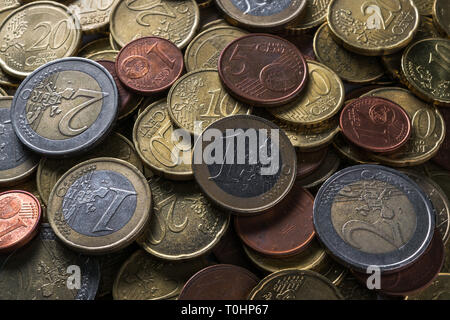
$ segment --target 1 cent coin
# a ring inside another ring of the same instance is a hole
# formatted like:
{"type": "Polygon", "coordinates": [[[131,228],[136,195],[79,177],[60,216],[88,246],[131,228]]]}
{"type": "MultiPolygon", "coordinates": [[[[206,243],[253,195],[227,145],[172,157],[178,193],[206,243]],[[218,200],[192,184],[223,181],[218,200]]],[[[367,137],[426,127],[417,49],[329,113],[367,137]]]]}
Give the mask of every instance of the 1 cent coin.
{"type": "Polygon", "coordinates": [[[218,62],[218,68],[221,80],[230,93],[238,99],[251,105],[266,107],[279,106],[294,100],[300,93],[306,84],[308,76],[308,67],[302,54],[295,45],[280,37],[268,34],[249,34],[233,41],[223,50],[218,62]]]}
{"type": "Polygon", "coordinates": [[[122,48],[117,57],[116,62],[116,71],[121,82],[129,89],[140,94],[149,95],[167,90],[180,76],[184,67],[183,56],[180,50],[170,41],[162,38],[154,37],[145,37],[132,41],[122,48]]]}

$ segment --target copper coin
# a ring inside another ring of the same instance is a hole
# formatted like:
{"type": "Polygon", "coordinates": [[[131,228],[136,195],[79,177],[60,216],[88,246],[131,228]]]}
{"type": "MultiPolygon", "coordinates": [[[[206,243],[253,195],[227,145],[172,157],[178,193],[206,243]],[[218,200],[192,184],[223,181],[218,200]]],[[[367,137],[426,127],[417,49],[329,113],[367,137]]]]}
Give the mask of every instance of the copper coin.
{"type": "Polygon", "coordinates": [[[158,37],[144,37],[130,42],[120,50],[116,60],[116,68],[119,79],[127,88],[137,93],[144,95],[149,95],[167,90],[180,76],[184,68],[183,55],[176,45],[169,41],[158,37]]]}
{"type": "MultiPolygon", "coordinates": [[[[444,247],[442,238],[437,229],[434,233],[431,243],[422,256],[415,262],[406,268],[396,273],[384,274],[381,275],[380,287],[380,292],[388,295],[397,296],[403,296],[415,294],[429,286],[438,275],[443,265],[444,259],[444,247]]],[[[355,277],[364,284],[367,284],[368,275],[364,273],[354,272],[355,277]]]]}
{"type": "Polygon", "coordinates": [[[352,101],[345,106],[340,116],[340,126],[345,137],[356,145],[364,149],[374,152],[382,153],[395,151],[405,144],[409,139],[411,132],[411,122],[408,115],[402,107],[395,103],[386,99],[375,97],[364,97],[352,101]]]}
{"type": "Polygon", "coordinates": [[[282,105],[294,100],[305,86],[308,75],[307,64],[301,52],[295,45],[280,37],[268,34],[249,34],[235,40],[228,45],[222,52],[218,62],[219,75],[225,86],[234,97],[242,101],[255,106],[269,107],[282,105]]]}
{"type": "MultiPolygon", "coordinates": [[[[446,135],[444,140],[436,155],[432,160],[437,164],[447,170],[450,170],[450,129],[446,130],[446,135]]],[[[447,128],[450,128],[450,110],[446,108],[439,108],[439,110],[443,117],[447,128]]]]}
{"type": "Polygon", "coordinates": [[[313,41],[314,37],[308,34],[302,34],[301,36],[297,35],[283,35],[282,37],[297,46],[297,47],[302,53],[305,59],[312,60],[317,60],[314,52],[313,45],[313,41]]]}
{"type": "Polygon", "coordinates": [[[0,252],[7,252],[12,251],[21,247],[30,241],[34,237],[38,230],[38,226],[41,215],[41,207],[37,198],[30,193],[23,191],[18,191],[17,190],[0,193],[0,252]]]}
{"type": "Polygon", "coordinates": [[[320,167],[324,161],[326,157],[328,152],[328,148],[323,148],[316,151],[310,152],[303,152],[299,150],[301,149],[296,149],[297,153],[297,179],[301,179],[306,177],[320,167]]]}
{"type": "Polygon", "coordinates": [[[178,300],[246,300],[251,291],[258,284],[259,280],[253,273],[241,267],[227,264],[217,264],[201,270],[189,279],[183,288],[179,296],[178,300]]]}

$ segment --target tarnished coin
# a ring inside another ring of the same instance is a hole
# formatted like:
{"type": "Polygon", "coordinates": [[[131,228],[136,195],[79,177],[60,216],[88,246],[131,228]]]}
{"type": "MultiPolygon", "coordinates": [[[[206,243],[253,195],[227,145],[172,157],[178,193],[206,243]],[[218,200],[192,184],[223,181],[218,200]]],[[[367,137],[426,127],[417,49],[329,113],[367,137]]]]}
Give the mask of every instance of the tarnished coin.
{"type": "Polygon", "coordinates": [[[324,23],[316,32],[314,38],[314,52],[318,60],[336,72],[339,77],[348,82],[363,83],[375,81],[384,75],[384,70],[380,62],[379,58],[360,55],[347,50],[343,47],[337,44],[331,35],[327,23],[324,23]]]}
{"type": "Polygon", "coordinates": [[[236,266],[224,264],[218,264],[202,269],[189,279],[180,293],[179,300],[245,300],[250,292],[258,283],[259,279],[253,274],[244,268],[236,266]]]}
{"type": "Polygon", "coordinates": [[[196,70],[212,68],[217,69],[218,60],[221,52],[230,42],[248,33],[246,31],[230,26],[217,26],[219,27],[209,28],[196,36],[191,42],[187,48],[185,54],[185,65],[188,72],[196,70]]]}
{"type": "Polygon", "coordinates": [[[92,60],[96,61],[101,60],[106,60],[114,62],[116,59],[119,53],[119,51],[113,50],[102,50],[104,51],[100,51],[94,52],[86,56],[86,58],[92,60]]]}
{"type": "Polygon", "coordinates": [[[450,123],[450,111],[446,108],[440,108],[439,111],[443,118],[445,125],[445,137],[439,149],[436,154],[432,159],[432,161],[441,167],[447,170],[450,170],[450,131],[448,127],[450,123]]]}
{"type": "Polygon", "coordinates": [[[331,118],[339,112],[344,102],[345,94],[344,86],[338,75],[333,71],[321,63],[309,60],[307,63],[308,66],[309,78],[307,85],[300,95],[299,98],[288,104],[280,107],[268,108],[269,112],[275,117],[281,120],[299,125],[309,126],[319,124],[331,118]]]}
{"type": "Polygon", "coordinates": [[[114,283],[113,292],[113,298],[116,300],[158,300],[176,298],[184,285],[189,279],[194,274],[208,265],[206,259],[202,258],[186,261],[177,262],[161,260],[154,257],[141,249],[137,251],[124,263],[119,272],[114,283]]]}
{"type": "Polygon", "coordinates": [[[335,285],[334,285],[325,277],[313,271],[293,269],[285,269],[272,274],[263,279],[252,291],[249,296],[249,300],[341,300],[344,298],[335,285]]]}
{"type": "Polygon", "coordinates": [[[41,216],[41,208],[38,200],[30,193],[23,191],[15,190],[0,193],[0,252],[10,252],[20,248],[26,244],[36,235],[41,216]]]}
{"type": "Polygon", "coordinates": [[[104,139],[111,129],[117,117],[118,109],[118,92],[113,78],[107,70],[96,62],[81,58],[72,57],[53,61],[39,68],[23,81],[16,93],[11,107],[12,121],[14,130],[21,141],[31,150],[49,157],[67,157],[86,152],[104,139]]]}
{"type": "Polygon", "coordinates": [[[416,42],[405,50],[402,59],[402,70],[409,88],[418,96],[426,101],[434,103],[441,106],[450,106],[450,62],[449,58],[450,50],[450,39],[433,38],[435,39],[426,39],[416,42]]]}
{"type": "Polygon", "coordinates": [[[48,223],[40,227],[39,235],[24,248],[16,251],[7,258],[0,270],[0,300],[94,300],[97,292],[100,279],[100,271],[98,261],[94,258],[77,254],[61,245],[48,223]],[[78,289],[74,286],[66,285],[73,282],[74,266],[79,266],[80,285],[78,289]]]}
{"type": "Polygon", "coordinates": [[[142,162],[134,148],[132,143],[122,135],[117,133],[113,133],[101,144],[97,148],[80,157],[74,157],[64,160],[63,162],[57,159],[45,158],[42,159],[39,164],[36,176],[38,190],[44,204],[47,205],[50,194],[57,181],[71,168],[80,163],[94,158],[107,157],[117,158],[128,162],[134,166],[140,171],[143,172],[143,166],[142,162]]]}
{"type": "Polygon", "coordinates": [[[206,253],[217,243],[227,230],[229,223],[229,214],[222,212],[213,206],[193,182],[174,182],[155,176],[147,180],[152,190],[152,198],[154,215],[143,235],[138,239],[138,243],[148,252],[157,257],[167,260],[180,260],[194,258],[206,253]]]}
{"type": "Polygon", "coordinates": [[[79,50],[77,54],[78,56],[83,57],[87,57],[98,52],[103,51],[109,50],[113,50],[115,49],[111,47],[109,40],[109,38],[102,38],[89,42],[81,48],[79,50]]]}
{"type": "Polygon", "coordinates": [[[194,37],[199,24],[199,11],[197,3],[193,0],[174,1],[170,0],[144,1],[128,1],[121,1],[113,8],[110,18],[110,31],[115,42],[121,47],[134,40],[144,37],[152,36],[164,38],[170,41],[180,48],[184,48],[194,37]]]}
{"type": "Polygon", "coordinates": [[[49,221],[58,238],[66,245],[74,250],[91,254],[103,254],[120,250],[133,242],[142,232],[150,218],[151,204],[151,191],[143,174],[129,163],[115,158],[96,158],[82,163],[72,168],[60,178],[53,189],[49,199],[47,211],[49,221]]]}
{"type": "Polygon", "coordinates": [[[450,8],[449,3],[445,0],[436,0],[434,1],[433,12],[433,21],[435,22],[436,26],[441,32],[444,36],[450,37],[450,23],[449,19],[450,15],[450,8]]]}
{"type": "Polygon", "coordinates": [[[429,287],[416,294],[406,297],[406,300],[450,300],[450,273],[439,273],[438,277],[435,279],[429,287]]]}
{"type": "Polygon", "coordinates": [[[0,26],[0,39],[2,39],[2,44],[0,48],[0,66],[6,72],[18,78],[24,78],[39,67],[53,60],[74,55],[77,51],[81,40],[81,32],[78,19],[70,13],[67,7],[53,1],[39,1],[24,5],[13,11],[3,22],[0,26]]]}
{"type": "Polygon", "coordinates": [[[232,95],[238,99],[251,105],[266,107],[279,106],[293,101],[300,93],[306,84],[308,77],[308,67],[302,54],[295,45],[280,37],[268,34],[249,34],[233,41],[223,50],[218,62],[218,68],[221,80],[232,95]]]}
{"type": "Polygon", "coordinates": [[[96,32],[100,31],[108,26],[110,14],[112,9],[120,0],[98,0],[94,1],[90,0],[72,0],[68,6],[68,7],[71,12],[78,17],[83,32],[96,32]]]}
{"type": "Polygon", "coordinates": [[[297,163],[295,150],[286,136],[281,129],[271,122],[259,117],[246,115],[236,115],[219,120],[208,127],[195,143],[193,158],[193,168],[195,179],[207,196],[220,206],[237,214],[248,215],[262,212],[274,206],[288,194],[296,179],[296,167],[297,163]]]}
{"type": "Polygon", "coordinates": [[[401,106],[387,99],[370,96],[356,99],[348,103],[341,112],[340,121],[340,126],[345,137],[353,143],[358,146],[369,151],[380,153],[392,152],[398,149],[408,141],[411,133],[411,122],[407,113],[401,106]]]}
{"type": "Polygon", "coordinates": [[[171,118],[176,125],[192,134],[199,134],[207,127],[219,119],[238,114],[248,114],[252,111],[249,107],[236,100],[231,96],[227,92],[220,81],[219,74],[216,69],[202,69],[185,74],[174,84],[169,92],[167,100],[169,114],[171,118]],[[202,122],[200,123],[196,129],[196,122],[202,122]],[[195,132],[196,130],[201,132],[195,132]]]}
{"type": "Polygon", "coordinates": [[[403,0],[381,1],[368,2],[364,0],[331,0],[328,10],[327,17],[328,23],[332,36],[342,45],[347,49],[356,53],[372,56],[391,54],[402,49],[411,41],[418,28],[419,22],[419,14],[417,8],[411,0],[403,0]]]}
{"type": "Polygon", "coordinates": [[[377,300],[377,291],[373,290],[369,290],[366,286],[360,283],[351,272],[347,272],[341,282],[337,286],[339,290],[343,295],[345,300],[377,300]]]}
{"type": "Polygon", "coordinates": [[[324,183],[317,194],[314,209],[314,221],[315,229],[321,241],[338,260],[358,271],[365,272],[369,266],[377,266],[384,273],[397,271],[410,265],[423,254],[432,240],[435,224],[435,216],[432,204],[417,184],[400,172],[386,167],[375,165],[359,165],[344,169],[336,173],[324,183]]]}
{"type": "Polygon", "coordinates": [[[297,179],[301,179],[306,177],[320,167],[325,160],[328,152],[328,148],[323,148],[316,151],[310,152],[301,152],[299,148],[296,148],[297,156],[297,179]]]}
{"type": "Polygon", "coordinates": [[[183,56],[180,50],[171,42],[162,38],[156,37],[143,37],[126,44],[119,53],[116,60],[116,71],[121,82],[129,89],[143,95],[149,95],[167,90],[179,77],[184,69],[183,56]]]}
{"type": "Polygon", "coordinates": [[[337,171],[341,163],[340,159],[336,152],[331,148],[329,148],[326,158],[318,168],[314,172],[307,176],[301,179],[297,179],[297,183],[306,188],[313,188],[318,186],[324,182],[333,174],[337,171]]]}
{"type": "Polygon", "coordinates": [[[286,27],[286,30],[291,33],[304,35],[303,33],[322,24],[326,19],[327,9],[329,4],[331,0],[323,0],[319,1],[315,0],[306,0],[306,6],[305,11],[302,16],[286,27]]]}
{"type": "Polygon", "coordinates": [[[12,97],[0,97],[0,187],[9,186],[21,181],[31,175],[37,167],[40,158],[24,147],[17,137],[13,129],[10,110],[12,101],[12,97]]]}
{"type": "Polygon", "coordinates": [[[288,25],[303,13],[306,8],[306,0],[280,0],[276,1],[240,0],[215,0],[216,5],[226,16],[233,24],[239,24],[247,28],[259,30],[267,29],[271,31],[279,30],[288,25]]]}
{"type": "Polygon", "coordinates": [[[371,154],[370,157],[374,160],[392,166],[400,167],[418,165],[423,163],[432,158],[438,151],[444,140],[446,132],[444,119],[439,111],[434,107],[425,103],[417,98],[409,91],[402,88],[392,87],[387,87],[370,91],[367,95],[388,99],[398,104],[407,112],[412,124],[412,130],[410,138],[404,146],[394,153],[385,155],[381,154],[371,154]]]}
{"type": "Polygon", "coordinates": [[[133,134],[133,140],[137,151],[146,165],[170,179],[179,180],[189,180],[193,178],[193,174],[191,162],[192,156],[192,144],[189,134],[186,132],[189,141],[181,140],[183,141],[173,140],[174,128],[170,118],[166,99],[162,99],[148,106],[145,110],[141,112],[134,125],[133,134]]]}
{"type": "Polygon", "coordinates": [[[431,16],[433,8],[434,0],[413,0],[413,2],[418,9],[419,14],[425,16],[431,16]]]}

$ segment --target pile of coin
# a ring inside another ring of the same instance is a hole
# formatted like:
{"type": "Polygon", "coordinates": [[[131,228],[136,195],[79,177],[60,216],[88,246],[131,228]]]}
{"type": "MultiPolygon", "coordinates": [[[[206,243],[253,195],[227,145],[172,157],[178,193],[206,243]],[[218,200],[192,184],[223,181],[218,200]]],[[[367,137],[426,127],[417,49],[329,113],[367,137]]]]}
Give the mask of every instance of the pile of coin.
{"type": "Polygon", "coordinates": [[[96,299],[183,300],[426,299],[447,299],[450,292],[450,137],[445,130],[450,121],[450,8],[448,0],[257,0],[79,0],[49,1],[9,0],[0,2],[0,299],[96,299]]]}

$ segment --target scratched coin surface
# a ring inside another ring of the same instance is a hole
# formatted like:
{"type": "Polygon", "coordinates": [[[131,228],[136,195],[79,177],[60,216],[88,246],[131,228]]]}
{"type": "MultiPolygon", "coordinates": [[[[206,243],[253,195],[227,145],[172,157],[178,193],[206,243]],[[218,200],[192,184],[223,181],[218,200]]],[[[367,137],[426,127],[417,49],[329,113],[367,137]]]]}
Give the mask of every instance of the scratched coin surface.
{"type": "Polygon", "coordinates": [[[319,0],[321,1],[313,0],[306,0],[306,6],[305,11],[302,16],[298,19],[296,19],[293,23],[286,27],[287,31],[294,34],[298,34],[302,35],[306,31],[318,26],[326,21],[327,10],[330,0],[319,0]]]}
{"type": "Polygon", "coordinates": [[[450,106],[450,63],[449,59],[450,51],[450,39],[433,38],[435,39],[426,39],[416,42],[405,50],[402,59],[402,71],[406,79],[409,88],[417,95],[426,101],[442,106],[446,107],[450,106]]]}
{"type": "Polygon", "coordinates": [[[94,258],[81,255],[69,250],[61,244],[48,224],[43,224],[40,228],[39,235],[21,250],[17,250],[7,258],[0,270],[0,300],[94,300],[97,292],[100,279],[100,271],[98,261],[94,258]],[[81,288],[77,289],[75,287],[71,289],[67,286],[74,271],[73,266],[79,266],[81,275],[80,284],[81,288]],[[71,265],[71,273],[67,273],[71,265]]]}
{"type": "Polygon", "coordinates": [[[0,252],[10,252],[20,248],[30,241],[35,236],[38,231],[38,227],[41,216],[41,207],[38,200],[30,192],[15,190],[0,193],[0,252]]]}
{"type": "Polygon", "coordinates": [[[69,10],[75,15],[77,16],[81,25],[82,31],[87,32],[96,32],[100,31],[108,26],[110,14],[112,9],[120,0],[98,0],[94,1],[90,0],[71,0],[68,5],[69,10]]]}
{"type": "Polygon", "coordinates": [[[335,285],[334,285],[325,277],[313,271],[293,269],[286,269],[271,274],[262,280],[252,291],[249,296],[249,300],[343,300],[343,297],[335,285]]]}
{"type": "Polygon", "coordinates": [[[57,159],[45,158],[41,159],[38,168],[36,176],[38,190],[42,200],[45,205],[47,204],[51,192],[57,181],[61,178],[63,174],[76,165],[90,159],[102,157],[108,157],[117,158],[128,162],[134,166],[140,171],[143,172],[143,164],[132,143],[126,138],[120,134],[114,133],[107,137],[105,141],[93,150],[82,156],[69,158],[62,161],[57,159]]]}
{"type": "Polygon", "coordinates": [[[180,48],[184,48],[194,37],[199,24],[199,11],[197,3],[193,0],[171,1],[173,0],[158,0],[154,1],[138,0],[132,1],[119,1],[112,11],[110,18],[110,31],[115,42],[121,47],[132,41],[143,37],[152,36],[160,37],[170,41],[180,48]]]}
{"type": "Polygon", "coordinates": [[[143,235],[138,239],[138,243],[148,252],[157,257],[167,260],[179,260],[188,259],[200,256],[210,251],[226,232],[229,224],[229,214],[215,208],[201,192],[195,182],[177,182],[167,180],[158,176],[154,176],[147,180],[152,190],[152,199],[154,214],[143,235]]]}
{"type": "Polygon", "coordinates": [[[104,254],[120,250],[133,242],[142,232],[150,217],[152,201],[150,188],[143,174],[128,162],[113,158],[96,158],[82,163],[72,168],[61,177],[54,187],[50,196],[47,209],[48,219],[58,238],[66,245],[74,250],[91,254],[104,254]]]}
{"type": "Polygon", "coordinates": [[[81,41],[81,32],[78,19],[70,13],[67,7],[53,1],[40,1],[24,5],[18,8],[14,11],[4,20],[0,26],[0,39],[2,39],[2,44],[0,48],[0,66],[6,72],[18,78],[24,78],[39,67],[47,63],[56,59],[71,56],[76,53],[81,41]]]}
{"type": "Polygon", "coordinates": [[[303,13],[306,8],[306,0],[287,0],[269,1],[247,0],[215,0],[216,5],[226,16],[234,24],[239,24],[247,28],[260,30],[264,29],[272,31],[281,29],[289,24],[303,13]]]}
{"type": "Polygon", "coordinates": [[[230,42],[248,33],[246,31],[230,26],[217,26],[219,27],[210,28],[197,35],[191,42],[187,48],[185,54],[185,65],[188,72],[200,69],[214,68],[217,69],[218,60],[221,52],[230,42]]]}
{"type": "Polygon", "coordinates": [[[259,213],[269,209],[281,201],[289,192],[295,182],[297,167],[296,152],[289,140],[279,127],[269,121],[259,117],[246,115],[238,115],[222,119],[209,126],[195,143],[193,158],[193,169],[195,179],[207,196],[218,205],[237,214],[247,215],[259,213]]]}
{"type": "Polygon", "coordinates": [[[144,250],[140,249],[133,254],[122,266],[116,278],[113,288],[113,296],[114,300],[159,300],[176,298],[184,285],[193,274],[209,265],[205,258],[200,258],[187,261],[167,261],[156,258],[149,254],[144,250]]]}
{"type": "MultiPolygon", "coordinates": [[[[150,104],[145,110],[140,113],[134,125],[133,134],[133,140],[138,153],[146,165],[170,179],[179,180],[188,180],[193,178],[191,161],[192,155],[192,145],[190,137],[187,142],[184,138],[181,142],[173,141],[174,127],[170,118],[166,98],[150,104]]],[[[189,133],[185,133],[189,136],[189,133]]]]}
{"type": "Polygon", "coordinates": [[[450,36],[450,23],[449,19],[450,15],[450,7],[447,1],[445,0],[437,0],[434,2],[433,11],[433,19],[437,27],[441,32],[444,35],[448,37],[450,36]]]}
{"type": "Polygon", "coordinates": [[[23,144],[35,152],[51,157],[67,157],[86,152],[104,139],[111,129],[117,117],[118,109],[118,91],[113,78],[107,70],[96,62],[81,58],[72,57],[53,61],[39,68],[23,81],[16,93],[11,107],[13,128],[23,144]]]}
{"type": "Polygon", "coordinates": [[[179,296],[179,300],[246,300],[248,295],[251,291],[258,283],[259,279],[251,272],[241,267],[225,264],[218,264],[202,269],[190,278],[184,286],[179,296]]]}
{"type": "Polygon", "coordinates": [[[268,34],[249,34],[233,41],[223,50],[218,62],[218,68],[221,80],[230,93],[238,99],[251,105],[266,107],[279,106],[293,101],[300,93],[305,86],[308,78],[308,66],[302,54],[295,45],[280,37],[268,34]]]}
{"type": "Polygon", "coordinates": [[[169,88],[179,77],[183,70],[184,63],[181,51],[171,42],[162,38],[156,37],[143,37],[126,44],[119,53],[116,60],[116,68],[117,74],[120,80],[127,88],[140,94],[147,95],[161,92],[169,88]]]}
{"type": "Polygon", "coordinates": [[[405,0],[379,1],[368,2],[364,0],[331,0],[328,10],[327,18],[331,33],[338,43],[342,45],[347,49],[356,53],[372,56],[390,54],[400,50],[406,46],[412,39],[419,25],[419,16],[417,8],[411,0],[405,0]]]}
{"type": "Polygon", "coordinates": [[[377,266],[384,273],[397,271],[413,263],[424,253],[431,241],[435,226],[435,216],[432,204],[426,195],[417,184],[399,171],[378,165],[358,165],[343,169],[335,174],[324,183],[317,194],[314,209],[314,221],[315,229],[321,241],[335,257],[343,263],[358,271],[365,272],[369,266],[377,266]]]}
{"type": "Polygon", "coordinates": [[[412,295],[406,297],[407,300],[450,300],[450,273],[439,273],[438,277],[434,280],[430,286],[422,291],[416,294],[412,295]]]}
{"type": "Polygon", "coordinates": [[[387,99],[376,97],[362,97],[354,100],[348,103],[341,112],[340,121],[340,126],[345,137],[353,143],[358,146],[369,151],[381,153],[391,152],[397,150],[407,142],[411,134],[411,122],[407,113],[401,106],[387,99]]]}
{"type": "Polygon", "coordinates": [[[11,185],[24,179],[33,173],[36,168],[40,158],[25,148],[17,137],[12,125],[10,108],[12,101],[12,97],[0,97],[0,185],[2,187],[11,185]]]}

